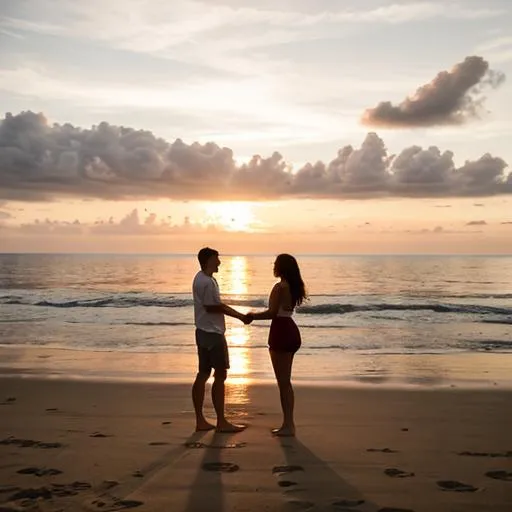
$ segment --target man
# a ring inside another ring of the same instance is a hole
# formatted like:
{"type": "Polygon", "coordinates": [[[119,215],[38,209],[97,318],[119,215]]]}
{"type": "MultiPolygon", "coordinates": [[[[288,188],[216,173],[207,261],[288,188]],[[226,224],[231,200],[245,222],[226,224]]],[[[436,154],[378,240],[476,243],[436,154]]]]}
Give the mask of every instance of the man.
{"type": "Polygon", "coordinates": [[[196,431],[205,431],[214,429],[218,432],[224,432],[235,433],[244,430],[245,426],[234,425],[226,419],[224,410],[225,398],[225,382],[229,365],[229,358],[228,349],[225,337],[225,315],[236,318],[247,324],[251,322],[249,317],[240,313],[222,302],[217,281],[213,278],[213,274],[218,271],[220,263],[219,252],[207,247],[200,250],[197,256],[202,269],[196,274],[193,283],[194,315],[196,329],[195,333],[199,364],[199,369],[192,390],[192,396],[196,417],[196,431]],[[217,418],[216,426],[209,423],[203,415],[203,407],[206,383],[210,376],[212,367],[215,371],[212,387],[212,399],[217,418]]]}

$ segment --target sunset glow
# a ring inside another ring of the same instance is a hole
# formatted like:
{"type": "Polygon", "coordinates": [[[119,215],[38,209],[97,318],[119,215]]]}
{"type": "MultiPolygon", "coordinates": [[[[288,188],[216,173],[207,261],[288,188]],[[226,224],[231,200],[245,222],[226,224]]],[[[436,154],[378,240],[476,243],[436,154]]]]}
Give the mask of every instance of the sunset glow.
{"type": "Polygon", "coordinates": [[[211,202],[205,208],[205,212],[208,223],[212,223],[219,226],[227,231],[235,231],[250,232],[254,231],[254,224],[255,219],[252,207],[250,203],[240,202],[221,202],[215,203],[211,202]]]}
{"type": "Polygon", "coordinates": [[[0,138],[0,252],[115,252],[192,253],[207,242],[228,253],[273,253],[277,250],[310,253],[512,253],[512,88],[512,40],[507,36],[512,20],[512,8],[508,0],[418,2],[306,0],[283,3],[220,0],[213,2],[180,1],[179,7],[154,0],[70,2],[66,0],[35,0],[4,2],[0,16],[0,138]]]}

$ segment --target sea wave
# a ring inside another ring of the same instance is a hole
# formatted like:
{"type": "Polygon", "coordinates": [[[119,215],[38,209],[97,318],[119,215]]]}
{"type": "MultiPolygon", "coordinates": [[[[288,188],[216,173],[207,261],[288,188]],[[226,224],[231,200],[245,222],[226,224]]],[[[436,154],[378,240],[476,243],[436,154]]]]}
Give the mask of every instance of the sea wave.
{"type": "Polygon", "coordinates": [[[479,340],[474,343],[477,350],[489,351],[496,352],[498,351],[503,352],[503,351],[508,352],[512,352],[512,340],[502,340],[488,339],[486,340],[479,340]]]}
{"type": "Polygon", "coordinates": [[[355,312],[363,312],[370,311],[374,312],[383,311],[429,311],[437,313],[487,314],[500,315],[512,315],[512,308],[506,308],[490,306],[478,305],[427,303],[419,304],[406,304],[379,303],[375,304],[324,304],[309,306],[302,306],[297,311],[304,314],[316,315],[343,314],[355,312]]]}
{"type": "Polygon", "coordinates": [[[443,294],[443,297],[447,298],[470,299],[512,299],[512,293],[471,293],[469,294],[453,294],[447,295],[443,294]]]}
{"type": "MultiPolygon", "coordinates": [[[[328,303],[312,305],[305,305],[297,308],[297,313],[304,315],[340,315],[361,312],[372,312],[376,313],[393,311],[402,312],[410,312],[427,311],[435,313],[471,314],[482,315],[495,315],[506,316],[505,320],[493,318],[492,322],[509,323],[507,317],[512,317],[512,308],[475,304],[429,303],[382,303],[376,302],[359,304],[351,303],[328,303]]],[[[193,299],[186,297],[147,295],[119,294],[89,298],[76,298],[64,297],[59,300],[37,296],[16,296],[10,295],[0,296],[0,304],[11,305],[22,305],[53,308],[101,308],[105,307],[120,308],[145,307],[180,308],[193,307],[193,299]]],[[[229,305],[253,308],[265,307],[266,301],[260,298],[250,298],[228,297],[224,299],[229,305]]]]}
{"type": "Polygon", "coordinates": [[[508,325],[512,325],[512,318],[506,318],[502,319],[486,319],[482,320],[483,323],[496,324],[508,325]]]}
{"type": "MultiPolygon", "coordinates": [[[[69,299],[56,300],[48,299],[41,300],[41,297],[29,297],[6,295],[8,296],[0,296],[0,304],[13,305],[24,305],[61,308],[80,308],[116,307],[120,308],[139,307],[166,307],[170,308],[181,307],[189,307],[193,306],[193,300],[188,298],[179,298],[172,296],[156,297],[158,296],[137,296],[132,294],[114,295],[104,297],[69,299]]],[[[247,299],[229,298],[224,300],[229,304],[235,306],[256,307],[264,307],[266,303],[263,299],[247,299]]]]}

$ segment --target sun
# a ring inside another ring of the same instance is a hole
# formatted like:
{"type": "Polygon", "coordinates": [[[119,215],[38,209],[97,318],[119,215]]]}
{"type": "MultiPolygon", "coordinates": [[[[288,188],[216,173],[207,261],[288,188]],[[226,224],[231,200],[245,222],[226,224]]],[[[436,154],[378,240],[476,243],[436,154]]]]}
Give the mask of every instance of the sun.
{"type": "Polygon", "coordinates": [[[215,224],[228,231],[238,231],[249,232],[253,231],[254,214],[251,203],[245,202],[219,202],[217,203],[210,203],[205,206],[205,211],[208,223],[215,224]]]}

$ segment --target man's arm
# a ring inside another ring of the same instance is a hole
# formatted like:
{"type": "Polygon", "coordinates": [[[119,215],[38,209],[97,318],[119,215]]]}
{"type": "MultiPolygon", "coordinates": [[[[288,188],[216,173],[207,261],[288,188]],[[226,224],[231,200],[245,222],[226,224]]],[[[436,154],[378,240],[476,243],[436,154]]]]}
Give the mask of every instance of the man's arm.
{"type": "Polygon", "coordinates": [[[209,313],[221,313],[238,319],[244,322],[248,321],[247,316],[237,311],[226,304],[220,303],[221,304],[209,305],[204,305],[205,310],[209,313]]]}
{"type": "Polygon", "coordinates": [[[203,306],[208,313],[213,313],[222,314],[236,318],[247,324],[251,323],[252,319],[227,305],[221,301],[219,292],[217,287],[212,284],[214,283],[210,283],[204,290],[203,302],[203,306]]]}

